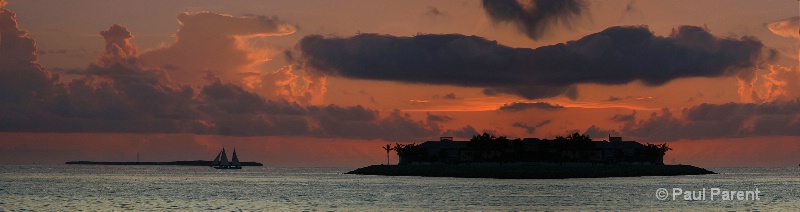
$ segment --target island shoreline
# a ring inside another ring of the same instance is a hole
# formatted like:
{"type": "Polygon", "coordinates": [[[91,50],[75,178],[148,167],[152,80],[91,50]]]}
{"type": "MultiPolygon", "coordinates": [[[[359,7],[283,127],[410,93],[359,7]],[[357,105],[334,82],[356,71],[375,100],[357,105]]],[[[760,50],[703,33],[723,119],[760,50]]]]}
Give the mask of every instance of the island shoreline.
{"type": "Polygon", "coordinates": [[[705,169],[689,165],[557,165],[509,165],[504,165],[384,165],[375,165],[364,167],[345,173],[345,174],[368,175],[403,176],[444,177],[469,178],[523,179],[552,179],[585,178],[628,177],[653,176],[671,176],[717,174],[705,169]]]}

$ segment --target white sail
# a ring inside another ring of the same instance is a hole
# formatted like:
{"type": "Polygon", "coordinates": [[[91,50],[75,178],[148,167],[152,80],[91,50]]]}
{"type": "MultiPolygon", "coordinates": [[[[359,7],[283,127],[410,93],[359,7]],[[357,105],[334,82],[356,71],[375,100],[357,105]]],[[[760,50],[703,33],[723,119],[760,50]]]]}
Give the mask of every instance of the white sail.
{"type": "Polygon", "coordinates": [[[221,154],[220,165],[223,166],[228,166],[230,165],[228,161],[228,159],[225,152],[225,151],[224,147],[221,154]]]}
{"type": "Polygon", "coordinates": [[[237,156],[235,148],[232,155],[231,164],[233,166],[240,166],[240,163],[237,156]]]}

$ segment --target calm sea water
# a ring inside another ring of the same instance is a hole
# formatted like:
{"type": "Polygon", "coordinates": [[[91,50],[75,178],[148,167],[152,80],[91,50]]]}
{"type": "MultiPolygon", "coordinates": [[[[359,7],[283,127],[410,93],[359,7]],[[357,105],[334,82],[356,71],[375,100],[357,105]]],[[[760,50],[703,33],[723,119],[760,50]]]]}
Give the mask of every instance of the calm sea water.
{"type": "Polygon", "coordinates": [[[800,209],[800,171],[797,167],[777,168],[728,168],[710,169],[721,174],[697,176],[611,178],[594,179],[530,180],[473,179],[345,175],[349,168],[292,168],[246,167],[241,170],[217,170],[206,167],[156,166],[107,166],[60,165],[56,166],[0,166],[0,211],[26,211],[125,210],[148,211],[177,210],[264,211],[421,211],[464,210],[468,211],[593,210],[734,210],[739,211],[793,209],[800,209]],[[710,200],[708,192],[704,201],[684,201],[680,195],[676,200],[660,200],[655,196],[658,188],[692,190],[719,188],[723,190],[760,190],[759,200],[710,200]]]}

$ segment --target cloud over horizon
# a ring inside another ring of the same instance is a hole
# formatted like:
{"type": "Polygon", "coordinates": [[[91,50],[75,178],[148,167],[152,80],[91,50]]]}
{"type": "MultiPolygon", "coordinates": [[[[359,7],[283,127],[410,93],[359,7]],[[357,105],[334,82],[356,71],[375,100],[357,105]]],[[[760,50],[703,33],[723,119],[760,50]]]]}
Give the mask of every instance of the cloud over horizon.
{"type": "MultiPolygon", "coordinates": [[[[325,93],[325,80],[327,76],[412,83],[482,88],[485,95],[509,94],[530,99],[564,96],[575,99],[579,94],[576,85],[589,83],[617,85],[638,81],[651,86],[658,86],[676,79],[694,77],[738,77],[755,103],[705,104],[683,109],[682,115],[666,110],[654,114],[648,119],[637,121],[635,113],[613,115],[609,120],[625,124],[620,131],[632,136],[659,138],[668,140],[773,135],[797,135],[797,99],[800,94],[800,72],[797,67],[769,66],[769,74],[759,76],[754,70],[765,67],[774,57],[774,51],[754,37],[731,38],[714,36],[707,29],[694,26],[679,26],[668,36],[657,36],[645,26],[615,26],[573,41],[535,48],[513,48],[482,37],[453,34],[437,35],[425,34],[412,37],[372,34],[363,34],[342,38],[308,35],[300,41],[295,52],[282,55],[242,46],[242,41],[254,37],[283,35],[294,32],[293,26],[275,17],[259,16],[237,17],[209,12],[183,13],[178,16],[181,26],[176,35],[177,41],[151,50],[139,50],[130,31],[122,25],[114,25],[100,32],[105,45],[101,56],[83,69],[70,70],[68,81],[39,64],[39,51],[35,41],[19,28],[14,13],[6,9],[0,11],[0,131],[51,132],[186,133],[206,135],[248,136],[281,135],[402,141],[412,141],[446,135],[468,137],[480,131],[469,125],[454,129],[442,129],[442,123],[452,124],[463,120],[444,115],[429,114],[418,121],[400,110],[379,110],[358,106],[313,104],[311,99],[325,93]],[[265,56],[291,56],[296,64],[273,70],[264,69],[265,56]]],[[[520,111],[528,109],[560,110],[563,106],[540,102],[534,103],[515,102],[499,107],[497,111],[520,111]]],[[[497,123],[534,133],[537,128],[550,124],[550,120],[540,124],[532,122],[497,123]]],[[[457,102],[473,95],[457,90],[435,98],[457,102]]],[[[594,126],[586,130],[598,135],[609,131],[594,126]]],[[[610,96],[609,101],[622,98],[610,96]]]]}
{"type": "Polygon", "coordinates": [[[665,108],[658,112],[652,112],[647,119],[627,122],[621,129],[622,135],[658,141],[673,141],[683,139],[691,140],[717,138],[732,138],[762,136],[800,136],[800,99],[795,99],[788,101],[778,101],[763,103],[740,103],[710,104],[706,103],[683,109],[680,116],[665,108]]]}
{"type": "MultiPolygon", "coordinates": [[[[48,72],[42,65],[38,63],[37,48],[36,42],[28,36],[26,31],[20,29],[16,20],[16,14],[9,10],[4,8],[0,8],[0,102],[13,103],[32,101],[39,99],[51,97],[56,88],[52,85],[60,80],[60,75],[48,72]]],[[[6,2],[1,2],[0,6],[6,2]]],[[[12,113],[12,111],[4,111],[12,113]]]]}
{"type": "Polygon", "coordinates": [[[650,86],[657,86],[678,78],[735,76],[742,78],[752,77],[756,68],[775,58],[775,51],[754,37],[728,38],[716,37],[703,28],[694,26],[679,26],[668,36],[657,36],[645,26],[615,26],[573,41],[533,49],[509,47],[481,37],[456,34],[425,34],[409,37],[373,34],[362,34],[344,38],[310,35],[303,38],[297,46],[297,53],[291,52],[294,58],[311,70],[325,75],[357,79],[384,80],[400,82],[484,88],[485,95],[511,94],[530,99],[535,99],[559,96],[578,97],[577,84],[590,83],[617,85],[638,81],[650,86]]]}
{"type": "Polygon", "coordinates": [[[320,137],[367,139],[381,139],[389,141],[404,141],[424,139],[439,136],[444,130],[434,121],[417,121],[397,109],[382,117],[379,111],[358,106],[344,107],[335,105],[319,106],[306,106],[285,100],[270,100],[237,84],[223,81],[212,73],[203,73],[205,82],[194,86],[187,84],[172,85],[169,71],[159,68],[153,68],[144,63],[135,44],[130,41],[134,36],[126,27],[116,24],[100,32],[105,42],[105,50],[98,60],[82,70],[74,71],[76,78],[68,82],[61,82],[59,76],[48,71],[38,63],[36,43],[26,33],[18,28],[14,13],[4,9],[0,9],[0,82],[0,97],[4,104],[0,104],[0,131],[31,132],[101,132],[124,133],[181,133],[244,136],[290,135],[320,137]]]}

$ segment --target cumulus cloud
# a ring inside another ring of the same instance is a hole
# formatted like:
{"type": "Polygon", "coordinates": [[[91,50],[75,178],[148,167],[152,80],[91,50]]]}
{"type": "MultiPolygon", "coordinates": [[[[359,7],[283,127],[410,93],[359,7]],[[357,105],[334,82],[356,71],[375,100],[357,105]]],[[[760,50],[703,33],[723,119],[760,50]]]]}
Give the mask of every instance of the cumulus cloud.
{"type": "Polygon", "coordinates": [[[652,86],[660,85],[678,78],[736,76],[742,78],[750,77],[756,67],[775,58],[775,50],[766,47],[754,37],[728,38],[715,37],[704,28],[692,26],[679,26],[668,36],[656,36],[644,26],[615,26],[574,41],[533,49],[508,47],[480,37],[455,34],[430,34],[407,37],[373,34],[360,34],[352,37],[342,38],[311,35],[304,37],[298,44],[299,55],[293,57],[312,71],[325,75],[359,79],[387,80],[411,83],[442,84],[470,87],[482,87],[486,95],[511,94],[530,99],[552,97],[561,95],[574,98],[578,95],[576,85],[582,83],[593,83],[618,85],[637,80],[652,86]]]}
{"type": "Polygon", "coordinates": [[[755,73],[750,74],[746,77],[738,77],[739,87],[738,91],[743,102],[750,102],[759,103],[780,100],[785,101],[800,97],[800,67],[794,66],[769,65],[769,73],[760,76],[755,73]]]}
{"type": "Polygon", "coordinates": [[[437,116],[426,122],[412,119],[410,115],[397,110],[382,116],[379,111],[358,106],[346,107],[333,105],[321,106],[306,106],[285,100],[270,100],[238,84],[226,81],[211,73],[204,74],[204,83],[197,87],[184,84],[174,85],[170,80],[170,73],[165,70],[148,66],[141,59],[135,44],[131,41],[133,34],[122,25],[114,25],[100,32],[105,41],[105,50],[98,60],[82,70],[72,71],[77,76],[72,81],[64,82],[38,64],[36,56],[37,49],[34,41],[18,28],[14,14],[2,8],[0,15],[0,55],[0,99],[0,131],[55,132],[113,132],[136,133],[185,133],[239,136],[287,135],[366,139],[380,139],[392,141],[414,141],[438,136],[444,131],[436,122],[437,116]]]}
{"type": "Polygon", "coordinates": [[[793,67],[788,67],[777,65],[770,65],[769,68],[770,72],[762,76],[763,78],[763,86],[764,90],[760,96],[763,101],[785,101],[800,97],[800,67],[797,66],[793,67]]]}
{"type": "Polygon", "coordinates": [[[765,26],[773,33],[780,36],[800,39],[800,16],[797,16],[769,23],[765,26]]]}
{"type": "MultiPolygon", "coordinates": [[[[100,31],[100,35],[105,39],[105,52],[97,63],[101,65],[108,65],[115,62],[119,62],[123,60],[131,60],[138,59],[139,55],[137,46],[129,41],[133,38],[132,33],[127,30],[128,29],[118,24],[114,24],[107,30],[100,31]]],[[[130,61],[127,63],[135,63],[139,61],[130,61]]]]}
{"type": "Polygon", "coordinates": [[[531,109],[537,109],[549,111],[553,111],[565,108],[560,105],[556,105],[545,102],[536,102],[532,103],[520,102],[515,102],[510,104],[504,104],[496,110],[503,112],[517,112],[526,110],[531,109]]]}
{"type": "MultiPolygon", "coordinates": [[[[106,42],[106,47],[104,53],[97,62],[90,65],[83,71],[75,71],[83,76],[64,84],[55,78],[40,77],[53,75],[37,64],[34,52],[38,51],[31,38],[27,48],[17,49],[16,54],[34,55],[25,59],[27,66],[35,69],[22,69],[13,66],[6,69],[5,64],[2,70],[35,73],[40,79],[16,78],[20,84],[3,84],[0,93],[17,90],[26,93],[36,93],[39,98],[35,100],[23,100],[4,105],[4,111],[12,110],[11,114],[2,113],[2,129],[6,131],[43,131],[66,132],[174,132],[192,120],[192,108],[188,104],[194,92],[188,87],[173,87],[163,84],[169,80],[166,73],[160,70],[143,68],[137,57],[135,46],[128,41],[132,37],[125,27],[115,25],[101,32],[106,42]],[[39,95],[42,88],[52,88],[51,95],[39,95]],[[37,88],[28,87],[27,83],[37,83],[37,88]]],[[[2,36],[3,42],[14,37],[5,36],[5,31],[2,36]]]]}
{"type": "Polygon", "coordinates": [[[576,18],[588,12],[586,3],[581,0],[482,0],[483,9],[494,23],[509,23],[514,25],[521,32],[531,39],[536,40],[540,39],[550,28],[561,25],[571,27],[574,23],[576,18]]]}
{"type": "MultiPolygon", "coordinates": [[[[60,76],[46,71],[44,67],[38,63],[37,48],[35,41],[27,35],[26,31],[19,29],[15,13],[7,9],[0,8],[0,102],[12,102],[16,103],[26,101],[31,101],[50,97],[56,88],[55,83],[59,81],[60,76]]],[[[6,2],[0,2],[2,5],[6,2]]]]}
{"type": "Polygon", "coordinates": [[[173,79],[178,82],[196,84],[204,83],[203,75],[208,72],[223,80],[243,84],[246,88],[272,100],[284,99],[304,103],[308,103],[316,98],[320,98],[325,90],[325,80],[324,76],[306,74],[302,67],[288,66],[275,70],[265,70],[263,65],[274,57],[282,55],[280,50],[275,50],[267,48],[252,48],[247,45],[248,39],[257,39],[272,36],[279,36],[291,34],[296,31],[295,27],[282,21],[278,17],[256,16],[252,15],[239,17],[209,12],[182,13],[177,16],[180,26],[174,43],[143,53],[141,57],[144,62],[150,66],[157,67],[169,67],[169,71],[173,79]]]}

